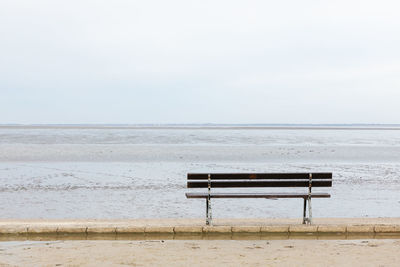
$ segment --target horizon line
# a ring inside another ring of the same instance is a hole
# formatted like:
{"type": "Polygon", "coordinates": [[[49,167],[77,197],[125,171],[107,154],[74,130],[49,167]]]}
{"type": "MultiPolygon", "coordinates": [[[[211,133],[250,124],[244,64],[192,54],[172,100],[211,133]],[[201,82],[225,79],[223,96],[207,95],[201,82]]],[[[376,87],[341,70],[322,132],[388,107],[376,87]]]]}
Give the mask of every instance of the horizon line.
{"type": "Polygon", "coordinates": [[[367,123],[345,123],[341,124],[337,123],[334,124],[320,123],[246,123],[230,124],[226,123],[222,124],[216,123],[164,123],[132,124],[105,124],[107,123],[98,124],[94,123],[90,124],[86,124],[80,123],[82,124],[0,124],[0,128],[7,129],[21,129],[25,128],[32,129],[233,129],[244,129],[287,130],[310,130],[314,129],[322,130],[326,129],[327,130],[400,130],[400,124],[389,124],[367,123]]]}

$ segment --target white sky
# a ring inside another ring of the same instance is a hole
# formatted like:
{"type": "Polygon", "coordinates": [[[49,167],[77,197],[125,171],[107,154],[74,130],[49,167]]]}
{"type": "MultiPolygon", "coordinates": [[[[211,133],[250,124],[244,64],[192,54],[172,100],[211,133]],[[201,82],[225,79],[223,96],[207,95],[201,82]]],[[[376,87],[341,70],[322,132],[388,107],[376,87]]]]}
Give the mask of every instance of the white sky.
{"type": "Polygon", "coordinates": [[[247,1],[190,1],[78,0],[61,1],[53,0],[0,0],[0,123],[272,123],[400,123],[400,1],[395,1],[313,0],[247,1]]]}

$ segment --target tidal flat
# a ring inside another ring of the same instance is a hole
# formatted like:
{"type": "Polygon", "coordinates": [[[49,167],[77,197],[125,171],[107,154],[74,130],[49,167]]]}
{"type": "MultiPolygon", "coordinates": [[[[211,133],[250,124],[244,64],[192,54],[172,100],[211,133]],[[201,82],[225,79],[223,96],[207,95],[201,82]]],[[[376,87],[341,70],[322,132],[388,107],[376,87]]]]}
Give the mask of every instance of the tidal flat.
{"type": "MultiPolygon", "coordinates": [[[[81,127],[77,128],[49,127],[0,127],[0,218],[42,218],[46,219],[69,218],[199,218],[204,216],[205,210],[203,201],[185,198],[187,172],[333,172],[333,187],[314,190],[332,193],[331,199],[316,199],[313,203],[313,213],[315,217],[400,217],[400,207],[400,130],[396,129],[247,129],[202,127],[198,128],[134,128],[81,127]]],[[[249,199],[245,201],[232,199],[213,200],[213,216],[219,218],[285,218],[302,217],[302,200],[277,200],[249,199]]]]}

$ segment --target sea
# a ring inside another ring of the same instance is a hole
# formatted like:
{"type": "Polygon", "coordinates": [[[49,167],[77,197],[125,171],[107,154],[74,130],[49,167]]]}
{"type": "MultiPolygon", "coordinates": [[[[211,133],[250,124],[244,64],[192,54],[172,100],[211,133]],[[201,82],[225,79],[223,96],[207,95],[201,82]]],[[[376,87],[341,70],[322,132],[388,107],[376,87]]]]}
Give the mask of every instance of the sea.
{"type": "MultiPolygon", "coordinates": [[[[313,217],[400,217],[400,125],[207,125],[0,125],[0,219],[88,219],[169,218],[205,218],[205,201],[201,199],[186,199],[185,192],[202,192],[202,189],[186,189],[187,173],[196,172],[333,172],[333,184],[332,188],[315,188],[313,192],[326,192],[332,194],[330,199],[312,199],[313,217]]],[[[212,203],[213,218],[302,218],[303,199],[214,199],[212,203]]],[[[246,189],[229,189],[233,192],[304,192],[305,188],[244,188],[246,189]]]]}

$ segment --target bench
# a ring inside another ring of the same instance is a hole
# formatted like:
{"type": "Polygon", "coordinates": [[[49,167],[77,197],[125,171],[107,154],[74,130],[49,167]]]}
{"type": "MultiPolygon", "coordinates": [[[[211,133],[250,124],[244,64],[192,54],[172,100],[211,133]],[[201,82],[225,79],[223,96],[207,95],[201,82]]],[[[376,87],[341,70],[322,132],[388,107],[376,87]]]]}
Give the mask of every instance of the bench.
{"type": "Polygon", "coordinates": [[[206,225],[212,224],[211,206],[211,199],[216,198],[263,198],[267,199],[286,198],[301,198],[304,200],[303,207],[303,224],[312,224],[312,219],[311,198],[330,198],[330,194],[326,193],[318,193],[312,192],[312,187],[332,187],[332,173],[187,173],[187,188],[207,188],[207,192],[192,192],[186,193],[186,198],[201,198],[206,199],[206,225]],[[305,187],[309,190],[303,193],[292,192],[290,193],[264,193],[260,192],[248,193],[230,193],[232,192],[223,193],[219,192],[215,193],[211,192],[211,188],[244,188],[257,187],[261,188],[268,187],[305,187]],[[308,202],[308,216],[306,216],[307,204],[308,202]]]}

